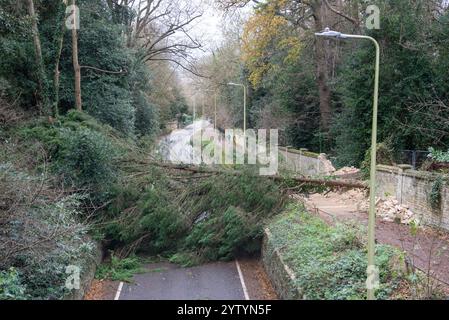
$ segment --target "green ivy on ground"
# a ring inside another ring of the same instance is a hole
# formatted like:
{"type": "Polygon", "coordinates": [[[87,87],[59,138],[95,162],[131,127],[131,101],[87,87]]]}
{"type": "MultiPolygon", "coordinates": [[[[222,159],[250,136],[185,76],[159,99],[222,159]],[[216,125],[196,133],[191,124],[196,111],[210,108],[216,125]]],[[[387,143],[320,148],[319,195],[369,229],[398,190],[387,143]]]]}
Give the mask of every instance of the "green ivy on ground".
{"type": "MultiPolygon", "coordinates": [[[[292,269],[296,276],[296,285],[306,299],[319,300],[361,300],[366,298],[366,266],[367,256],[365,248],[361,240],[361,232],[359,228],[347,225],[330,226],[318,217],[308,213],[302,206],[292,206],[283,215],[276,217],[269,226],[272,236],[269,246],[279,250],[286,264],[292,269]]],[[[380,245],[376,246],[376,264],[380,270],[380,287],[377,291],[377,299],[389,299],[404,279],[400,266],[404,259],[404,254],[391,246],[380,245]]]]}

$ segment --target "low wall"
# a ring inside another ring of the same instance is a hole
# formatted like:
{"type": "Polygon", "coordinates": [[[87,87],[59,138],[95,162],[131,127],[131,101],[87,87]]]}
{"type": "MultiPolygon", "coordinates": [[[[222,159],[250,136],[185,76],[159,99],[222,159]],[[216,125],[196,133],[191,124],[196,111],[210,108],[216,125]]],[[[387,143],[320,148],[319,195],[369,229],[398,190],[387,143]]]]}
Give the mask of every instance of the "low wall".
{"type": "Polygon", "coordinates": [[[329,160],[328,161],[325,154],[318,154],[307,151],[288,149],[285,147],[279,147],[281,168],[301,174],[305,176],[320,176],[331,175],[335,170],[329,160]]]}
{"type": "Polygon", "coordinates": [[[93,253],[91,257],[83,266],[82,271],[80,277],[81,277],[80,282],[80,290],[73,290],[65,296],[64,300],[83,300],[85,295],[88,291],[95,276],[96,270],[102,261],[103,255],[102,248],[100,244],[96,244],[93,253]]]}
{"type": "Polygon", "coordinates": [[[412,170],[404,166],[393,167],[389,166],[377,166],[377,193],[380,198],[384,199],[390,196],[395,196],[400,203],[406,206],[415,213],[424,224],[449,230],[449,187],[446,182],[442,189],[442,194],[441,209],[433,209],[429,197],[435,182],[440,175],[433,173],[412,170]]]}
{"type": "Polygon", "coordinates": [[[269,229],[265,229],[262,250],[262,261],[265,269],[280,299],[285,300],[298,300],[302,299],[302,295],[297,288],[295,284],[296,277],[291,269],[285,264],[279,251],[272,245],[271,240],[272,236],[269,229]]]}

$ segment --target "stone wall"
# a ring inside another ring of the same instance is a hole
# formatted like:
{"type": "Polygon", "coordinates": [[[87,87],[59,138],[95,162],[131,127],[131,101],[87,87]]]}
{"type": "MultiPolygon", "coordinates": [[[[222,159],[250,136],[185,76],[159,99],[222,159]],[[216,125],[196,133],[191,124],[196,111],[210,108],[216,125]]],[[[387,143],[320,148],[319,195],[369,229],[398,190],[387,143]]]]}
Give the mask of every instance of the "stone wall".
{"type": "Polygon", "coordinates": [[[331,175],[335,170],[329,160],[328,161],[325,154],[318,154],[303,150],[288,149],[285,147],[279,147],[280,159],[280,167],[309,177],[331,175]]]}
{"type": "Polygon", "coordinates": [[[415,213],[422,222],[427,225],[444,228],[449,231],[449,186],[445,182],[442,192],[442,204],[440,209],[434,209],[430,203],[429,196],[433,186],[436,180],[440,175],[433,173],[412,170],[407,166],[389,167],[391,166],[378,166],[377,171],[377,193],[380,198],[384,199],[390,196],[395,196],[400,203],[406,206],[415,213]]]}
{"type": "Polygon", "coordinates": [[[296,278],[292,270],[285,264],[281,255],[278,249],[276,249],[272,243],[272,236],[270,230],[267,228],[264,233],[264,237],[262,249],[262,261],[265,269],[280,299],[285,300],[302,300],[302,295],[296,286],[296,278]]]}
{"type": "Polygon", "coordinates": [[[88,292],[95,275],[97,267],[99,266],[102,260],[103,256],[102,248],[100,244],[96,243],[94,250],[90,259],[87,259],[82,267],[82,271],[80,277],[80,289],[76,290],[73,290],[65,296],[65,300],[83,300],[86,293],[88,292]]]}

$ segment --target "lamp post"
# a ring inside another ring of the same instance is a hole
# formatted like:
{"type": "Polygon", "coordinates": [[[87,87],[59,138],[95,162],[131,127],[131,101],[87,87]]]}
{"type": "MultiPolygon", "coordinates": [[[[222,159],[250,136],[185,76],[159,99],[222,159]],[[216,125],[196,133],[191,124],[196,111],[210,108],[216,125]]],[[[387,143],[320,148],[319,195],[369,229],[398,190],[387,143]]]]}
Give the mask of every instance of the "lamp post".
{"type": "MultiPolygon", "coordinates": [[[[328,28],[326,28],[324,32],[314,34],[317,36],[340,39],[361,39],[370,40],[375,46],[376,51],[375,72],[375,81],[374,88],[373,109],[372,135],[371,154],[370,183],[370,204],[369,213],[368,236],[368,275],[378,271],[375,269],[375,239],[376,199],[376,168],[377,136],[378,108],[380,61],[380,47],[377,41],[373,38],[369,36],[345,34],[339,32],[333,31],[328,28]]],[[[375,300],[375,290],[373,286],[368,286],[368,300],[375,300]]]]}
{"type": "Polygon", "coordinates": [[[243,131],[245,135],[246,133],[246,117],[247,99],[247,87],[243,84],[241,84],[233,83],[232,82],[227,84],[230,86],[236,86],[243,87],[244,93],[244,126],[243,131]]]}
{"type": "Polygon", "coordinates": [[[194,101],[193,108],[193,121],[195,121],[196,115],[196,95],[193,96],[194,101]]]}
{"type": "Polygon", "coordinates": [[[217,127],[217,94],[216,90],[212,90],[210,89],[208,90],[204,90],[207,92],[213,92],[214,94],[214,129],[218,128],[217,127]]]}

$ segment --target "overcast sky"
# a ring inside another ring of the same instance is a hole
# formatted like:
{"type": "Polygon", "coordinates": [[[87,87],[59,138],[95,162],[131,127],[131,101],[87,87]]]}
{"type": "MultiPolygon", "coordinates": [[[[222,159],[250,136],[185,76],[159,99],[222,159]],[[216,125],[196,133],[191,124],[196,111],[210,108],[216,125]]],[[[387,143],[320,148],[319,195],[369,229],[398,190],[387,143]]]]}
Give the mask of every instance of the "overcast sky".
{"type": "MultiPolygon", "coordinates": [[[[197,37],[203,40],[202,43],[204,46],[205,53],[200,51],[196,54],[200,56],[212,53],[210,52],[220,46],[224,39],[223,32],[224,16],[224,12],[217,8],[214,0],[186,0],[184,1],[194,2],[201,6],[204,11],[203,15],[193,26],[192,33],[197,37]]],[[[243,9],[239,9],[240,14],[243,16],[247,16],[252,11],[252,7],[249,5],[243,9]]]]}

